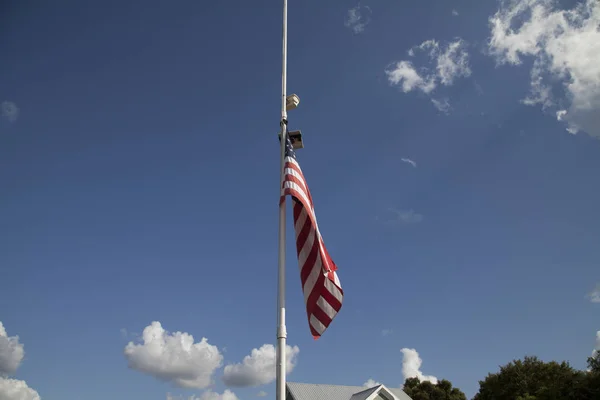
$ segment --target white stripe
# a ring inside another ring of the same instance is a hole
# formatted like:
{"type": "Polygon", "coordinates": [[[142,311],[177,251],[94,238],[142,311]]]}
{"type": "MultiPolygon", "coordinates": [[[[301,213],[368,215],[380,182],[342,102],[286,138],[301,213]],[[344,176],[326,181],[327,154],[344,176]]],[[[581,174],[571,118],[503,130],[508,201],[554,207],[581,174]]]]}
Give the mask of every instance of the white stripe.
{"type": "Polygon", "coordinates": [[[321,309],[329,318],[333,319],[337,313],[337,312],[323,297],[319,297],[317,304],[321,309]]]}
{"type": "MultiPolygon", "coordinates": [[[[300,173],[296,170],[292,168],[285,168],[284,171],[285,175],[290,175],[294,177],[301,182],[304,187],[307,188],[307,184],[302,174],[300,173]]],[[[301,191],[308,200],[309,198],[307,192],[303,189],[301,191]]],[[[308,204],[310,204],[312,210],[314,211],[314,204],[310,201],[308,201],[308,204]]]]}
{"type": "Polygon", "coordinates": [[[340,288],[341,288],[341,284],[339,280],[339,278],[336,271],[333,271],[334,281],[335,284],[340,288]]]}
{"type": "Polygon", "coordinates": [[[295,158],[287,156],[284,160],[286,162],[288,162],[293,164],[298,167],[297,168],[301,171],[300,165],[299,164],[295,158]]]}
{"type": "Polygon", "coordinates": [[[282,190],[282,196],[286,188],[292,189],[296,191],[304,202],[310,206],[311,206],[310,210],[310,214],[318,235],[321,239],[321,235],[319,231],[318,225],[314,211],[314,208],[312,208],[312,204],[309,200],[305,193],[300,187],[300,186],[293,182],[286,181],[282,190]]]}
{"type": "Polygon", "coordinates": [[[327,278],[326,277],[324,285],[333,296],[342,304],[343,296],[338,287],[337,288],[333,282],[332,282],[327,278]]]}
{"type": "Polygon", "coordinates": [[[308,256],[309,256],[313,246],[316,235],[314,230],[311,225],[311,227],[306,240],[301,250],[298,254],[298,263],[301,270],[303,268],[302,267],[306,262],[308,256]]]}
{"type": "Polygon", "coordinates": [[[300,198],[300,200],[304,201],[309,207],[312,212],[314,213],[313,209],[312,204],[307,195],[304,191],[297,183],[290,181],[285,181],[282,190],[282,196],[285,191],[286,187],[294,190],[299,193],[298,194],[300,198]]]}
{"type": "Polygon", "coordinates": [[[304,202],[310,206],[310,214],[314,223],[319,239],[321,236],[316,218],[316,216],[312,202],[309,200],[306,194],[299,185],[294,182],[286,181],[282,190],[282,196],[286,188],[292,189],[296,191],[304,202]]]}
{"type": "Polygon", "coordinates": [[[288,168],[290,167],[284,169],[285,176],[286,175],[290,175],[295,177],[296,178],[306,186],[306,183],[303,177],[298,171],[293,168],[288,168]]]}
{"type": "Polygon", "coordinates": [[[320,255],[318,255],[315,263],[303,287],[303,291],[305,304],[307,303],[309,297],[312,292],[322,270],[322,265],[320,255]]]}
{"type": "MultiPolygon", "coordinates": [[[[284,184],[281,190],[281,195],[283,196],[286,188],[292,189],[296,191],[299,195],[304,203],[308,205],[311,211],[311,216],[317,231],[319,237],[321,237],[314,209],[314,204],[310,200],[307,193],[301,186],[294,182],[288,181],[284,181],[284,184]]],[[[285,173],[292,175],[296,177],[304,183],[304,187],[308,187],[306,181],[300,176],[296,170],[289,168],[285,168],[285,173]]],[[[298,164],[293,158],[287,157],[286,160],[295,165],[301,170],[298,164]]]]}
{"type": "Polygon", "coordinates": [[[312,327],[316,330],[319,335],[322,335],[326,328],[314,315],[315,314],[311,314],[310,319],[310,323],[312,327]]]}

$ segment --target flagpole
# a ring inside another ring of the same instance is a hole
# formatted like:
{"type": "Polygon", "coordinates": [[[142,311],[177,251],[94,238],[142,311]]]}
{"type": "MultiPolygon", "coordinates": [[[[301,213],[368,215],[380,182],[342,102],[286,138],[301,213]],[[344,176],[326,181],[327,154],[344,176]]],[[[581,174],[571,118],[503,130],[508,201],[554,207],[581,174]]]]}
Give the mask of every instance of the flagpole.
{"type": "MultiPolygon", "coordinates": [[[[285,400],[286,396],[286,341],[287,335],[285,321],[285,263],[286,251],[285,247],[286,241],[286,201],[284,196],[279,207],[278,252],[278,297],[277,306],[278,310],[277,333],[277,354],[276,377],[276,400],[285,400]]],[[[279,189],[282,190],[284,177],[285,153],[287,130],[287,112],[286,103],[287,81],[287,0],[283,0],[282,50],[282,83],[281,116],[280,125],[281,129],[280,144],[280,184],[279,189]]]]}

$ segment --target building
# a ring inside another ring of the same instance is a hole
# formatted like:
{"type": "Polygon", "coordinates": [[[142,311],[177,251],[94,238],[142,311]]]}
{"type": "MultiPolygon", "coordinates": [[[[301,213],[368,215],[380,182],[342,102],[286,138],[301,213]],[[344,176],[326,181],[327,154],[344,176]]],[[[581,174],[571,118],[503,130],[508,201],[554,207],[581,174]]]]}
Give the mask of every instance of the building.
{"type": "Polygon", "coordinates": [[[374,387],[368,388],[361,386],[348,386],[321,384],[312,384],[289,382],[286,385],[286,400],[413,400],[399,388],[388,388],[381,384],[374,387]]]}

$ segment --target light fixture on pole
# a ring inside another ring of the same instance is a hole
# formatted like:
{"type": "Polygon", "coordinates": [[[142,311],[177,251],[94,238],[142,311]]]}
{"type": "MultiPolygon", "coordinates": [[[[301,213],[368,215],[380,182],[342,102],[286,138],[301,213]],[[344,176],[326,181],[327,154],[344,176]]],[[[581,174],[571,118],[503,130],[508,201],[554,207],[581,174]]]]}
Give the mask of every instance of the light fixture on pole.
{"type": "MultiPolygon", "coordinates": [[[[288,131],[287,133],[290,139],[295,150],[299,149],[304,148],[302,138],[302,134],[300,130],[294,131],[288,131]]],[[[295,94],[291,94],[286,97],[286,111],[288,111],[297,108],[300,102],[299,96],[295,94]]],[[[281,131],[279,134],[279,140],[281,140],[281,131]]]]}
{"type": "Polygon", "coordinates": [[[288,111],[294,109],[298,106],[300,102],[300,98],[295,94],[291,94],[286,97],[286,110],[288,111]]]}

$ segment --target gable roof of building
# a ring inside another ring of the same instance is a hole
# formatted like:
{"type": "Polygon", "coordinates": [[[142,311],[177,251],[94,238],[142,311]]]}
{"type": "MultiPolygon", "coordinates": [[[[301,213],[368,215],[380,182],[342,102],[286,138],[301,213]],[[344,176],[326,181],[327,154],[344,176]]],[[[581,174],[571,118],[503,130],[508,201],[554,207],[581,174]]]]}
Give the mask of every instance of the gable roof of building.
{"type": "Polygon", "coordinates": [[[368,399],[370,395],[374,393],[378,389],[380,385],[379,385],[372,387],[357,393],[354,393],[350,399],[351,400],[364,400],[368,399]]]}
{"type": "Polygon", "coordinates": [[[312,384],[291,382],[287,382],[287,389],[288,393],[293,398],[289,400],[366,400],[371,398],[382,390],[393,395],[394,399],[389,400],[413,400],[399,388],[388,388],[383,385],[378,385],[371,388],[367,388],[360,386],[349,386],[322,384],[312,384]]]}

